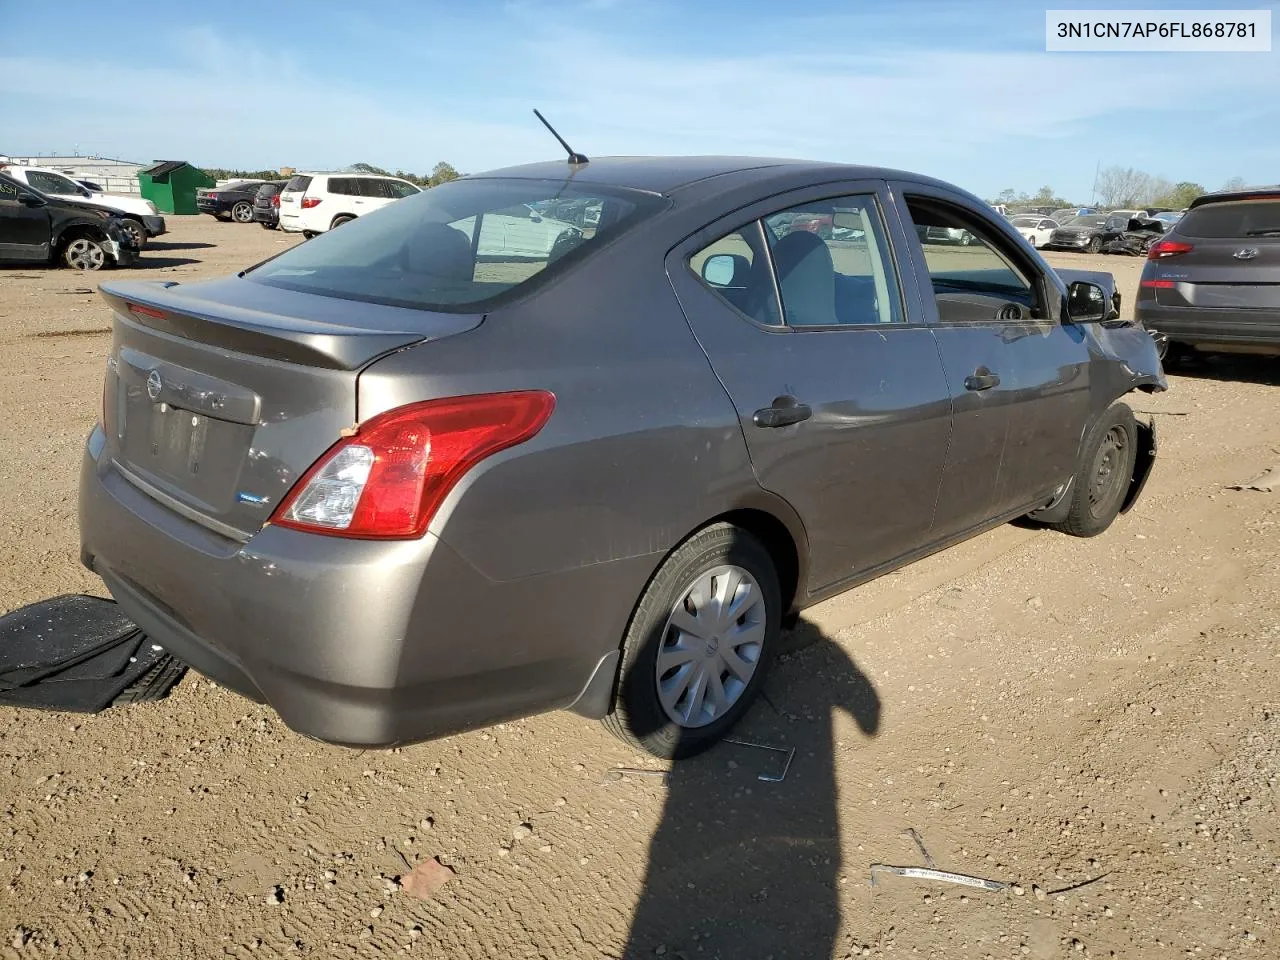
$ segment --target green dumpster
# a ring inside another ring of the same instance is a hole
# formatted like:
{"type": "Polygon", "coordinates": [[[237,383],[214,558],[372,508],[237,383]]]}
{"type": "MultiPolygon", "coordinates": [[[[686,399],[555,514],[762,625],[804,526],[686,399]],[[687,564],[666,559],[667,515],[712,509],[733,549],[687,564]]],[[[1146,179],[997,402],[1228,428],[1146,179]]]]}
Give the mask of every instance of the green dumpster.
{"type": "Polygon", "coordinates": [[[212,188],[217,182],[205,172],[184,161],[164,161],[139,171],[138,176],[142,197],[152,201],[161,213],[180,214],[199,214],[196,204],[196,192],[198,188],[212,188]]]}

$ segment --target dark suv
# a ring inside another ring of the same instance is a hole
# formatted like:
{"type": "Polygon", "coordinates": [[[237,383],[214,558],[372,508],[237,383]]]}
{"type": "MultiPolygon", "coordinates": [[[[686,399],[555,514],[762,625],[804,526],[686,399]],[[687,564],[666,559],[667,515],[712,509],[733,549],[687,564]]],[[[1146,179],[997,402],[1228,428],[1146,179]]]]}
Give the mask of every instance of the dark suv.
{"type": "Polygon", "coordinates": [[[248,223],[254,221],[253,204],[256,192],[265,181],[259,180],[244,180],[230,183],[224,186],[213,188],[201,188],[197,190],[196,205],[200,212],[212,215],[217,219],[229,218],[240,223],[248,223]]]}
{"type": "Polygon", "coordinates": [[[289,180],[278,180],[264,183],[260,185],[254,197],[252,216],[253,221],[260,223],[263,228],[269,230],[277,228],[279,223],[280,194],[289,180]]]}
{"type": "Polygon", "coordinates": [[[1171,362],[1191,350],[1208,352],[1261,353],[1280,355],[1280,186],[1204,195],[1192,202],[1186,214],[1149,250],[1136,302],[1136,317],[1151,332],[1171,362]]]}

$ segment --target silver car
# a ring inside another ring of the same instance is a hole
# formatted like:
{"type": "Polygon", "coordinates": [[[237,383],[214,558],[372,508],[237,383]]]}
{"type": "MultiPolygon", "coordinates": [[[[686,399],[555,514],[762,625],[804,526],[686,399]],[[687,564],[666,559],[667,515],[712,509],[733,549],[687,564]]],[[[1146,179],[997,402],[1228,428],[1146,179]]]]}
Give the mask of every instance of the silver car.
{"type": "Polygon", "coordinates": [[[1012,518],[1028,515],[1080,537],[1098,534],[1134,502],[1153,460],[1154,434],[1121,400],[1128,391],[1166,388],[1151,337],[1117,315],[1110,275],[1053,270],[982,200],[936,180],[875,168],[737,158],[635,158],[521,167],[448,183],[378,210],[234,276],[184,285],[166,281],[103,284],[115,320],[100,421],[88,439],[81,478],[81,557],[149,636],[206,675],[271,706],[298,732],[352,746],[402,744],[559,707],[602,719],[627,741],[665,757],[696,753],[727,732],[758,694],[783,631],[806,606],[1012,518]],[[539,213],[556,203],[593,211],[590,226],[569,228],[539,213]],[[538,218],[539,245],[497,239],[527,235],[519,217],[538,218]]]}

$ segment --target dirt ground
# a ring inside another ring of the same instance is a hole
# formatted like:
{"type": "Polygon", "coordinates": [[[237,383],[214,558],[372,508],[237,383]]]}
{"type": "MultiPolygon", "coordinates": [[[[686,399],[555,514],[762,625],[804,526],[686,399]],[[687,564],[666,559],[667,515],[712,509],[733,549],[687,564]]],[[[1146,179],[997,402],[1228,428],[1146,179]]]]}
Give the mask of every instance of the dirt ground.
{"type": "MultiPolygon", "coordinates": [[[[810,610],[796,634],[812,643],[784,656],[740,736],[797,750],[783,783],[757,781],[776,761],[759,750],[727,744],[676,768],[669,784],[638,776],[602,784],[604,770],[620,765],[656,768],[583,719],[558,713],[391,752],[359,752],[317,744],[292,733],[270,712],[190,674],[166,701],[86,716],[0,710],[0,957],[348,957],[398,953],[447,958],[1118,957],[1280,957],[1280,815],[1280,569],[1276,562],[1280,494],[1228,490],[1280,461],[1280,364],[1239,358],[1173,377],[1168,394],[1133,398],[1158,426],[1161,455],[1144,500],[1106,534],[1088,541],[1019,526],[1006,526],[810,610]],[[869,885],[869,864],[925,865],[908,828],[914,828],[938,867],[1012,884],[999,893],[889,875],[869,885]],[[412,899],[391,879],[435,856],[457,873],[434,901],[412,899]]],[[[109,316],[93,288],[102,277],[36,267],[0,270],[1,468],[6,505],[0,513],[0,611],[64,592],[103,590],[77,563],[76,486],[81,447],[98,408],[109,316]]],[[[136,277],[185,280],[231,272],[293,242],[254,226],[173,217],[173,233],[147,251],[136,277]]],[[[1115,270],[1131,310],[1140,260],[1061,254],[1052,263],[1115,270]]]]}

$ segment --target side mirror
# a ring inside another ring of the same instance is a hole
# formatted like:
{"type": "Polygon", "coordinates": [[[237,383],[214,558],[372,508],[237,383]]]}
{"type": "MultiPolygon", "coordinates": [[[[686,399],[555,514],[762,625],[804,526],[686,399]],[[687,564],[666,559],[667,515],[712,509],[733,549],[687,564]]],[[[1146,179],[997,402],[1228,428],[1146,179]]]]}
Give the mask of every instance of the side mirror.
{"type": "Polygon", "coordinates": [[[702,279],[710,285],[722,287],[732,285],[736,271],[736,261],[734,255],[728,254],[710,256],[702,265],[702,279]]]}
{"type": "Polygon", "coordinates": [[[1073,323],[1104,322],[1114,317],[1113,305],[1109,304],[1104,290],[1100,285],[1086,281],[1073,281],[1068,288],[1067,307],[1067,319],[1073,323]]]}
{"type": "Polygon", "coordinates": [[[47,201],[43,198],[30,193],[22,192],[19,197],[20,202],[26,206],[36,208],[47,205],[47,201]]]}

